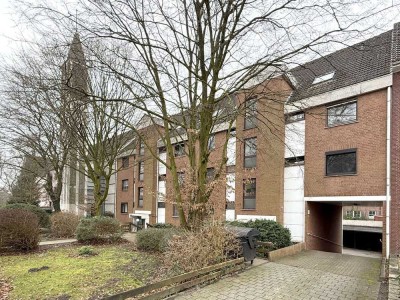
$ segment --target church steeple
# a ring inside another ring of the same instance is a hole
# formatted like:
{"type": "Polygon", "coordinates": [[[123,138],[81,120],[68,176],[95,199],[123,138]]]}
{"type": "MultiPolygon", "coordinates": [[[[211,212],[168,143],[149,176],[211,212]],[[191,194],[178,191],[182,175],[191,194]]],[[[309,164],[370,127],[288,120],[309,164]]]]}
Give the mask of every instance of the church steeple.
{"type": "MultiPolygon", "coordinates": [[[[88,75],[85,57],[82,44],[78,33],[75,33],[69,48],[67,59],[63,65],[63,85],[68,89],[70,93],[76,97],[80,98],[83,96],[87,95],[88,89],[88,75]]],[[[78,98],[73,100],[79,100],[78,98]]]]}

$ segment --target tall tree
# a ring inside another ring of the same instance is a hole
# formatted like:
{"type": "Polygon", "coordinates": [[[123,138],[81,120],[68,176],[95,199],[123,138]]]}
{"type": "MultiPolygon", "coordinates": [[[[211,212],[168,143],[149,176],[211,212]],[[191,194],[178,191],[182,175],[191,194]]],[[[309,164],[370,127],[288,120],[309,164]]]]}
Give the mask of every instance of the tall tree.
{"type": "Polygon", "coordinates": [[[39,200],[41,195],[40,190],[40,178],[36,175],[39,173],[37,169],[38,167],[35,162],[35,159],[31,159],[28,155],[24,160],[20,173],[11,189],[11,196],[7,203],[23,203],[35,205],[38,205],[39,200]]]}
{"type": "Polygon", "coordinates": [[[69,139],[61,137],[61,116],[65,108],[62,101],[60,84],[61,72],[60,66],[63,61],[63,49],[52,47],[47,48],[42,46],[23,50],[8,64],[2,67],[2,96],[3,100],[0,106],[0,124],[2,132],[1,143],[11,153],[3,163],[10,168],[15,168],[24,171],[24,166],[18,162],[29,156],[36,166],[29,171],[39,179],[51,200],[55,211],[60,211],[60,197],[62,190],[62,178],[68,155],[70,144],[69,139]]]}

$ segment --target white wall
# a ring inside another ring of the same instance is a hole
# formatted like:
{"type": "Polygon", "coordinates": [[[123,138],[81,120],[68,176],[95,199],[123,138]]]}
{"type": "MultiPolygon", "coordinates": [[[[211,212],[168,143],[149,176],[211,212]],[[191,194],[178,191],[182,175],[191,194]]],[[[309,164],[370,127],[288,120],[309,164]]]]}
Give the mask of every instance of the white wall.
{"type": "MultiPolygon", "coordinates": [[[[166,189],[166,181],[158,180],[157,191],[158,192],[157,197],[157,222],[160,223],[165,223],[166,217],[165,208],[159,208],[158,206],[158,202],[163,202],[165,201],[166,189]]],[[[166,167],[163,163],[159,162],[158,163],[158,175],[166,175],[166,167]]],[[[166,162],[167,158],[167,156],[166,152],[164,152],[159,154],[159,158],[164,162],[166,162]]]]}
{"type": "Polygon", "coordinates": [[[285,125],[285,158],[292,157],[300,156],[304,156],[305,150],[305,121],[303,120],[298,122],[290,123],[285,125]]]}
{"type": "Polygon", "coordinates": [[[231,136],[228,141],[227,148],[227,166],[234,166],[236,163],[236,136],[231,136]]]}
{"type": "Polygon", "coordinates": [[[305,221],[305,216],[304,187],[304,166],[292,166],[288,167],[285,167],[284,174],[284,226],[288,228],[291,232],[292,237],[292,241],[300,242],[304,241],[305,221]]]}
{"type": "MultiPolygon", "coordinates": [[[[226,201],[229,202],[235,202],[235,173],[228,173],[226,176],[226,201]]],[[[225,215],[226,217],[226,221],[231,221],[235,220],[235,209],[233,209],[229,208],[231,209],[226,209],[225,215]]]]}
{"type": "MultiPolygon", "coordinates": [[[[166,173],[166,167],[163,163],[159,162],[158,163],[158,174],[161,175],[165,175],[166,173]]],[[[166,162],[166,152],[162,153],[160,153],[159,158],[164,162],[166,162]]]]}

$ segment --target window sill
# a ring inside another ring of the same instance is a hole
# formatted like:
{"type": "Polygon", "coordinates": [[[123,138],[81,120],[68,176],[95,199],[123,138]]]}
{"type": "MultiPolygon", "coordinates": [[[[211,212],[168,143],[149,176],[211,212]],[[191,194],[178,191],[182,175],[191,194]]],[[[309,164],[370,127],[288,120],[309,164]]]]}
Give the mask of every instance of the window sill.
{"type": "Polygon", "coordinates": [[[121,212],[122,215],[128,215],[128,212],[121,212]]]}
{"type": "Polygon", "coordinates": [[[179,216],[172,216],[172,218],[179,218],[179,216]]]}
{"type": "Polygon", "coordinates": [[[355,173],[357,174],[342,174],[328,175],[323,176],[326,178],[335,177],[350,176],[356,176],[359,174],[355,173]]]}
{"type": "Polygon", "coordinates": [[[251,209],[247,209],[243,208],[240,210],[245,211],[255,211],[256,209],[257,208],[251,209]]]}
{"type": "Polygon", "coordinates": [[[335,125],[329,126],[325,126],[325,129],[335,128],[338,127],[348,125],[359,123],[359,122],[357,119],[356,121],[345,123],[335,125]]]}

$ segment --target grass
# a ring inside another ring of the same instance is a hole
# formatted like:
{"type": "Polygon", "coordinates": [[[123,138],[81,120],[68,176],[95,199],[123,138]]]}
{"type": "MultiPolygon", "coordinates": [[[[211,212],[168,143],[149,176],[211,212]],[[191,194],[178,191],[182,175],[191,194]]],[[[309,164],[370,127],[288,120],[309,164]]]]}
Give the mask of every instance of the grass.
{"type": "Polygon", "coordinates": [[[12,290],[9,295],[9,299],[98,299],[102,296],[109,295],[144,285],[152,281],[156,274],[159,262],[156,256],[140,252],[134,251],[129,243],[115,246],[98,246],[94,247],[98,255],[86,257],[78,256],[79,246],[60,247],[37,253],[6,256],[0,256],[0,278],[11,284],[12,290]],[[28,272],[34,268],[39,269],[46,266],[50,268],[34,272],[28,272]]]}

